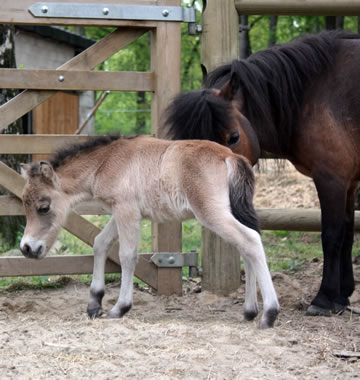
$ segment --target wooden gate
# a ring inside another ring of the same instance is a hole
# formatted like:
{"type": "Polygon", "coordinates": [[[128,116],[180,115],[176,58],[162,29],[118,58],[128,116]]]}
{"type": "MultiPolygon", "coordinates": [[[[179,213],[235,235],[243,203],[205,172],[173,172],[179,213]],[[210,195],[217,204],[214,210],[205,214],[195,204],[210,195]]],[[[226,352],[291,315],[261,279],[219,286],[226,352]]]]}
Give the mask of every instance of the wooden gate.
{"type": "MultiPolygon", "coordinates": [[[[171,98],[180,91],[180,20],[172,21],[172,14],[179,10],[180,0],[139,0],[131,2],[132,14],[137,15],[134,6],[145,7],[152,13],[154,9],[161,15],[149,20],[120,19],[113,15],[119,7],[130,3],[125,0],[108,0],[105,7],[95,0],[60,1],[69,13],[64,15],[58,10],[53,13],[54,0],[38,3],[33,0],[2,0],[0,10],[0,23],[9,24],[108,26],[115,26],[116,30],[55,70],[34,70],[0,69],[0,88],[27,88],[0,108],[0,130],[4,130],[9,125],[60,91],[73,90],[147,91],[152,93],[152,134],[157,135],[160,116],[171,98]],[[91,71],[109,57],[147,32],[151,33],[151,72],[115,72],[91,71]],[[100,16],[88,13],[95,10],[100,16]]],[[[0,257],[0,276],[14,276],[92,273],[93,256],[57,256],[38,261],[15,257],[0,257]]],[[[0,154],[49,154],[65,143],[83,141],[87,136],[34,135],[28,136],[0,135],[0,154]]],[[[158,294],[181,294],[181,268],[159,268],[150,261],[151,254],[144,254],[140,256],[135,275],[157,290],[158,294]]],[[[24,215],[20,199],[25,179],[0,161],[0,185],[15,196],[0,196],[0,215],[24,215]]],[[[99,229],[81,216],[85,214],[103,214],[101,207],[88,202],[70,213],[65,228],[80,239],[92,246],[99,229]]],[[[176,223],[152,224],[153,242],[153,252],[181,252],[181,223],[176,223]]],[[[118,247],[116,243],[111,250],[106,268],[106,272],[119,272],[118,247]]]]}

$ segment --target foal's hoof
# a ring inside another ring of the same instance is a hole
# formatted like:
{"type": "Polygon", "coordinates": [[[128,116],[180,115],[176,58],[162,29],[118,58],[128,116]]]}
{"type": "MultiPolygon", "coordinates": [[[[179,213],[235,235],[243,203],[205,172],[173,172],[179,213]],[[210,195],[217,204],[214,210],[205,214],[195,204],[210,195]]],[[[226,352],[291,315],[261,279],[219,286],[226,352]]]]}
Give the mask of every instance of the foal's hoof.
{"type": "Polygon", "coordinates": [[[250,321],[254,320],[258,314],[258,309],[254,310],[244,310],[244,316],[245,320],[250,321]]]}
{"type": "Polygon", "coordinates": [[[265,329],[274,327],[274,324],[276,320],[279,313],[280,309],[279,307],[275,307],[268,310],[263,314],[259,324],[259,328],[261,329],[265,329]]]}
{"type": "Polygon", "coordinates": [[[332,315],[332,311],[329,309],[320,307],[316,305],[310,305],[307,310],[305,314],[305,316],[322,316],[329,317],[332,315]]]}
{"type": "Polygon", "coordinates": [[[103,311],[101,307],[98,308],[90,309],[87,310],[87,313],[90,319],[100,318],[103,313],[103,311]]]}
{"type": "Polygon", "coordinates": [[[123,317],[132,307],[132,304],[128,304],[130,305],[125,305],[120,308],[120,310],[115,309],[115,308],[111,310],[108,312],[106,317],[110,319],[119,318],[123,317]]]}

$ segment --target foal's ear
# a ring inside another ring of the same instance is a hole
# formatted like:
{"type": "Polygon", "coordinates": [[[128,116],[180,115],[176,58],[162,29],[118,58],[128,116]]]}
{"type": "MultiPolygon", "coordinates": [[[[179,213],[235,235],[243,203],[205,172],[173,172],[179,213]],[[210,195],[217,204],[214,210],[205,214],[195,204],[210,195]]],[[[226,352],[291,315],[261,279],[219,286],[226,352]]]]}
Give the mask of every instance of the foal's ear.
{"type": "Polygon", "coordinates": [[[29,164],[21,163],[20,162],[20,167],[21,175],[26,179],[30,178],[29,177],[30,166],[29,164]]]}
{"type": "Polygon", "coordinates": [[[42,176],[43,177],[48,180],[52,180],[54,173],[52,166],[48,161],[40,161],[40,173],[42,176]]]}

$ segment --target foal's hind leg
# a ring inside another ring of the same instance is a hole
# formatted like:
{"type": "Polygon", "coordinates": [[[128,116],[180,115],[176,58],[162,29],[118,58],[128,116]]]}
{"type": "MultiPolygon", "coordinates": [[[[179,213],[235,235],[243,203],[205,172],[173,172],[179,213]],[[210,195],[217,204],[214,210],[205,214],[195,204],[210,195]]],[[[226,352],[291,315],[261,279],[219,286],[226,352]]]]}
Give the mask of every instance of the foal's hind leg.
{"type": "Polygon", "coordinates": [[[216,216],[216,218],[210,216],[205,212],[203,213],[195,212],[195,216],[203,225],[219,235],[222,238],[235,246],[248,264],[246,267],[249,270],[246,300],[245,316],[255,317],[257,308],[256,293],[256,279],[258,280],[263,299],[264,311],[260,321],[260,328],[267,328],[273,326],[280,308],[269,270],[266,262],[266,258],[260,236],[258,232],[243,225],[236,220],[229,211],[224,210],[224,206],[217,208],[212,205],[211,215],[216,216]]]}
{"type": "Polygon", "coordinates": [[[88,303],[87,312],[90,318],[94,318],[99,317],[102,313],[101,305],[104,294],[104,280],[105,264],[108,253],[114,241],[118,238],[118,234],[114,218],[111,219],[100,233],[96,236],[93,249],[94,251],[94,260],[93,275],[90,290],[90,295],[88,303]]]}
{"type": "Polygon", "coordinates": [[[122,272],[120,294],[118,300],[112,309],[108,312],[107,317],[110,318],[120,318],[131,309],[133,302],[133,278],[135,270],[137,258],[137,252],[141,221],[140,215],[136,216],[136,209],[129,208],[124,208],[122,209],[117,209],[115,214],[117,224],[120,244],[119,255],[122,272]]]}

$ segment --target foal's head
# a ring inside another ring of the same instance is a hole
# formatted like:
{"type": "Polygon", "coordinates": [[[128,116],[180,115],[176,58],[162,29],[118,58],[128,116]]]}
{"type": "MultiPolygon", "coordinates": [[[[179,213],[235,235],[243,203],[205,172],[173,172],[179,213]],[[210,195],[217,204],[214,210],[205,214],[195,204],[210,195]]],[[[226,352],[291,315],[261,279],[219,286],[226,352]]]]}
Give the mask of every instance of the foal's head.
{"type": "Polygon", "coordinates": [[[235,99],[230,81],[220,89],[207,89],[180,94],[175,98],[166,111],[166,131],[167,137],[174,140],[193,139],[205,139],[214,141],[228,147],[234,152],[247,157],[252,164],[256,163],[260,156],[260,149],[257,137],[249,121],[240,111],[242,106],[241,101],[238,97],[235,99]]]}
{"type": "Polygon", "coordinates": [[[23,176],[27,179],[23,192],[23,202],[27,222],[24,234],[20,244],[20,248],[25,257],[32,258],[43,258],[51,247],[55,241],[62,225],[65,220],[67,207],[64,195],[61,191],[61,187],[57,176],[50,163],[46,161],[42,161],[29,164],[22,164],[21,168],[23,176]]]}

